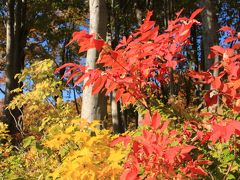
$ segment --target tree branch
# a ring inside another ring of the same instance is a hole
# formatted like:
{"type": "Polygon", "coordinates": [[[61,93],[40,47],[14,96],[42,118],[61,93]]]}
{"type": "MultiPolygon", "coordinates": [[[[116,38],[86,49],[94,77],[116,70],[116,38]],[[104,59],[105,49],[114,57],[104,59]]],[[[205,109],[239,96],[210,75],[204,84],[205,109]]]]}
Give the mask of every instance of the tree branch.
{"type": "Polygon", "coordinates": [[[6,94],[3,89],[0,88],[0,92],[4,94],[5,95],[6,94]]]}

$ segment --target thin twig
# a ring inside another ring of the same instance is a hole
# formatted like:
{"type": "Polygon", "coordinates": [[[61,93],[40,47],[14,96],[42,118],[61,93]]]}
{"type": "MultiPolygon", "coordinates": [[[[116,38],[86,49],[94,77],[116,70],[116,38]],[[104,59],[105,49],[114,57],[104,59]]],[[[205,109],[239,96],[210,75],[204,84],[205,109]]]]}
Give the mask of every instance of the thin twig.
{"type": "Polygon", "coordinates": [[[5,95],[7,93],[3,92],[5,91],[0,88],[0,91],[5,95]]]}
{"type": "Polygon", "coordinates": [[[233,148],[234,153],[234,157],[230,165],[229,166],[229,167],[223,179],[224,180],[226,180],[228,175],[232,168],[234,162],[236,158],[237,153],[236,152],[236,136],[234,136],[234,150],[233,148]]]}
{"type": "Polygon", "coordinates": [[[24,135],[24,131],[23,133],[21,126],[20,128],[20,125],[15,117],[12,113],[10,109],[8,109],[8,110],[10,114],[13,118],[15,122],[16,127],[21,134],[24,135]]]}

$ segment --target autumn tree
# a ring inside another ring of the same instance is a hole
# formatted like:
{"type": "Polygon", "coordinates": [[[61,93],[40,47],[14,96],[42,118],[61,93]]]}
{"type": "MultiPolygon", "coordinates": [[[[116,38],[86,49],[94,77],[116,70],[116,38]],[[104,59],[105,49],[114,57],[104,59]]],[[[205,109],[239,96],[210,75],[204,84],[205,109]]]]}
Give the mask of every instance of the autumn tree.
{"type": "MultiPolygon", "coordinates": [[[[106,98],[103,93],[100,93],[96,95],[92,95],[92,87],[86,87],[83,92],[82,99],[82,105],[81,116],[91,121],[95,119],[104,119],[106,115],[107,111],[106,110],[106,98]]],[[[89,0],[90,23],[90,33],[94,33],[97,39],[106,39],[107,25],[107,11],[106,4],[105,0],[89,0]]],[[[94,48],[90,49],[89,49],[87,53],[86,64],[88,66],[89,70],[97,68],[96,67],[96,62],[98,55],[97,50],[94,48]]],[[[85,85],[87,81],[87,79],[85,79],[84,84],[85,85]]]]}
{"type": "MultiPolygon", "coordinates": [[[[60,2],[56,0],[46,1],[45,0],[37,1],[33,3],[27,0],[10,0],[1,2],[0,17],[1,15],[1,31],[2,33],[6,32],[6,36],[1,36],[1,47],[2,61],[6,61],[5,73],[6,77],[5,104],[5,108],[15,96],[17,93],[11,93],[12,90],[20,86],[19,82],[13,77],[23,69],[26,63],[31,63],[32,61],[41,60],[45,58],[57,59],[57,64],[61,65],[61,64],[69,61],[69,50],[64,47],[68,42],[70,38],[69,32],[79,29],[79,22],[85,19],[83,15],[79,17],[80,14],[84,14],[85,10],[85,2],[79,2],[75,0],[67,1],[62,1],[60,2]],[[76,11],[78,15],[72,15],[76,11]]],[[[21,110],[15,109],[17,110],[5,110],[5,120],[8,124],[12,134],[16,133],[18,129],[15,122],[21,122],[20,118],[21,110]]]]}

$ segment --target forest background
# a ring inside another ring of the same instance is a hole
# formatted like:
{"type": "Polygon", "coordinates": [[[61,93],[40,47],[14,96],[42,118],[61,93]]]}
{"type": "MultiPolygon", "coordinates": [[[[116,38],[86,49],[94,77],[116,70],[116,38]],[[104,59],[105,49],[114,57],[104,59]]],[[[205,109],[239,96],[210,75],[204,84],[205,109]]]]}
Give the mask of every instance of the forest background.
{"type": "Polygon", "coordinates": [[[232,179],[239,177],[239,133],[240,127],[239,122],[239,79],[240,75],[239,60],[239,37],[240,21],[240,0],[197,0],[193,1],[185,0],[180,1],[170,0],[84,0],[2,0],[0,4],[0,25],[1,110],[2,108],[0,130],[1,135],[0,156],[2,160],[0,167],[2,176],[12,178],[26,178],[33,177],[46,178],[72,177],[72,179],[90,177],[94,179],[103,177],[126,178],[194,178],[204,176],[211,178],[232,179]],[[146,48],[148,43],[162,45],[161,53],[155,54],[146,48]],[[152,67],[135,65],[153,56],[152,67]],[[136,48],[146,53],[143,57],[131,58],[140,53],[136,48]],[[115,83],[106,81],[110,75],[116,79],[115,83]],[[164,138],[168,138],[164,147],[160,146],[164,138]],[[152,139],[157,136],[163,138],[156,142],[152,139]],[[108,63],[104,58],[109,59],[118,64],[108,63]],[[167,152],[177,152],[171,158],[167,152]],[[85,71],[85,66],[96,71],[85,71]],[[158,154],[163,147],[165,154],[158,154]],[[119,141],[125,142],[120,145],[114,145],[119,141]],[[156,168],[152,168],[152,163],[158,164],[156,168]],[[54,165],[45,166],[48,161],[54,165]],[[96,35],[87,35],[87,31],[96,35]],[[115,59],[115,52],[120,60],[115,59]],[[90,85],[83,88],[83,83],[90,85]],[[150,147],[154,142],[157,147],[150,147]],[[220,131],[227,132],[222,135],[220,131]],[[120,54],[126,55],[119,58],[120,54]],[[115,72],[109,71],[115,68],[115,72]],[[143,143],[149,140],[149,144],[143,143]],[[130,61],[135,61],[130,65],[130,61]],[[178,138],[182,135],[183,139],[178,138]]]}

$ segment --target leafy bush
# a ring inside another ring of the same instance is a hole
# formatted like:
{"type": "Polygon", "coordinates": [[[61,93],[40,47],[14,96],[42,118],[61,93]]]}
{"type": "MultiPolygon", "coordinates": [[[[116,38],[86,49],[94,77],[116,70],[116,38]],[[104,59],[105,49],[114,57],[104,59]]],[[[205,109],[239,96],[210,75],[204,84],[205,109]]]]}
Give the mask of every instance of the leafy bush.
{"type": "Polygon", "coordinates": [[[101,178],[110,177],[115,178],[119,177],[123,169],[122,165],[129,149],[118,147],[110,147],[109,145],[112,140],[111,132],[107,130],[100,130],[95,126],[99,127],[99,123],[88,124],[85,120],[81,119],[73,110],[72,106],[68,103],[62,100],[60,92],[61,82],[55,78],[53,72],[54,68],[52,60],[45,60],[40,62],[35,63],[18,75],[20,81],[23,82],[23,86],[25,93],[17,96],[11,103],[8,108],[10,109],[15,107],[22,108],[24,113],[23,120],[26,124],[23,133],[24,136],[21,144],[19,147],[11,145],[11,139],[7,132],[7,126],[1,122],[0,127],[0,160],[1,174],[2,178],[38,178],[40,179],[51,178],[55,179],[59,177],[63,178],[70,177],[73,179],[80,178],[101,178]],[[58,96],[56,104],[52,104],[47,100],[53,96],[58,96]],[[25,81],[26,77],[30,80],[32,84],[24,84],[30,81],[25,81]]]}
{"type": "Polygon", "coordinates": [[[164,34],[159,34],[154,22],[150,21],[151,13],[149,12],[142,26],[128,38],[124,37],[114,51],[104,41],[95,39],[94,35],[90,35],[85,31],[73,33],[73,40],[78,42],[81,52],[94,47],[101,52],[97,63],[104,65],[105,69],[86,70],[87,68],[81,65],[70,63],[64,65],[55,71],[68,67],[64,77],[73,72],[68,78],[68,82],[75,78],[75,84],[82,82],[84,78],[89,77],[86,85],[93,85],[93,94],[105,90],[107,94],[117,89],[116,100],[122,99],[124,105],[131,104],[136,105],[140,104],[145,115],[140,128],[135,131],[125,133],[114,137],[109,130],[99,129],[100,122],[95,121],[91,124],[77,115],[69,103],[64,102],[61,96],[62,82],[53,75],[54,68],[52,60],[46,60],[35,63],[18,75],[19,81],[23,83],[23,87],[14,91],[25,91],[15,98],[9,106],[10,110],[16,107],[23,110],[23,116],[24,128],[22,132],[23,138],[20,146],[11,146],[11,139],[8,134],[6,125],[0,123],[0,178],[17,179],[37,178],[42,179],[174,179],[200,178],[235,179],[240,176],[239,142],[240,144],[239,99],[240,85],[239,34],[227,27],[220,28],[224,31],[230,31],[230,37],[226,39],[227,43],[231,42],[233,45],[230,49],[217,46],[212,47],[212,56],[220,56],[223,60],[213,65],[208,72],[198,72],[190,71],[188,75],[199,83],[211,85],[211,89],[203,96],[208,108],[221,101],[222,113],[204,112],[182,119],[178,124],[174,120],[174,111],[168,114],[164,105],[156,99],[161,88],[161,84],[169,82],[169,68],[176,68],[177,64],[182,61],[183,57],[181,50],[183,46],[189,43],[188,39],[191,26],[198,23],[194,18],[202,9],[198,9],[189,18],[181,17],[177,12],[177,19],[170,22],[168,28],[164,34]],[[218,70],[219,74],[214,76],[212,70],[218,70]],[[163,114],[162,119],[159,114],[163,114]]]}

